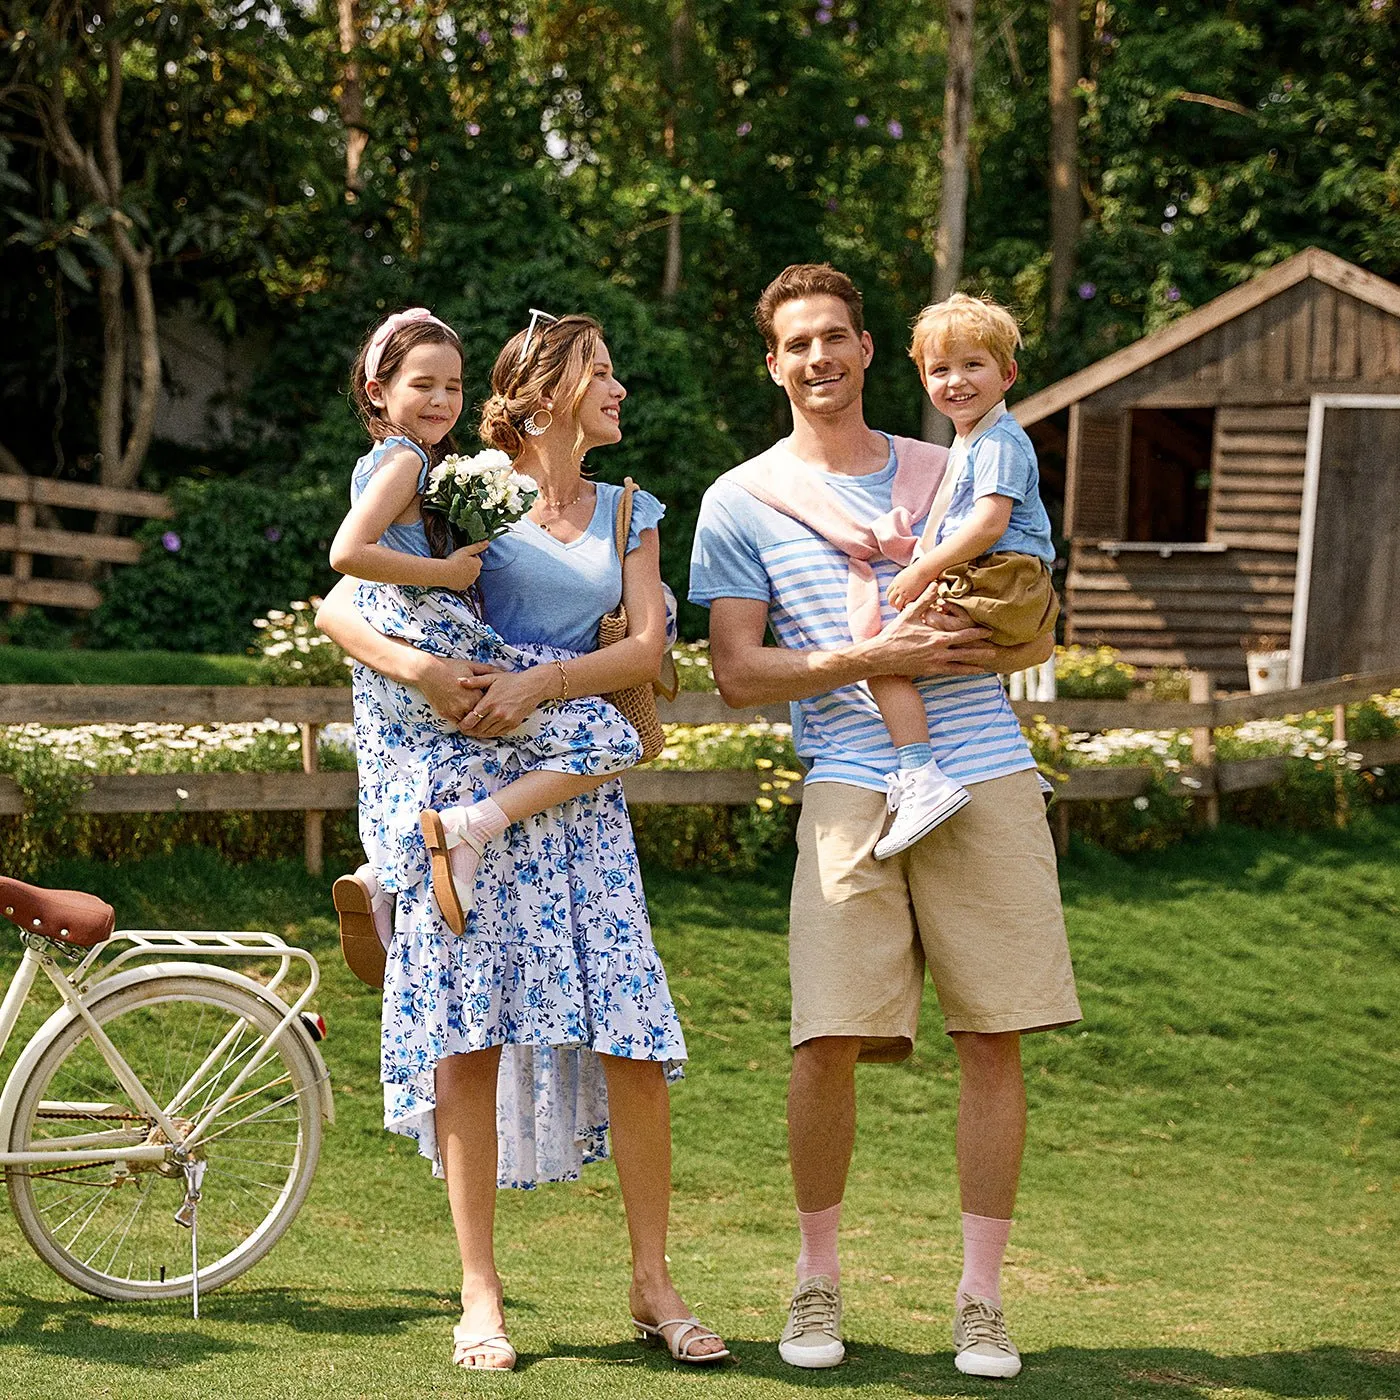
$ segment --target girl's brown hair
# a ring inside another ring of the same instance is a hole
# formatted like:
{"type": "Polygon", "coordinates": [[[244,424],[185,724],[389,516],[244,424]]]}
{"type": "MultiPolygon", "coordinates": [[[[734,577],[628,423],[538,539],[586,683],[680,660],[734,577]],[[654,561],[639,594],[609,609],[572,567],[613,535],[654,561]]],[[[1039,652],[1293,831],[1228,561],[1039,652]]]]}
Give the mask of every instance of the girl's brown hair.
{"type": "MultiPolygon", "coordinates": [[[[445,344],[454,348],[464,363],[464,353],[460,339],[450,327],[436,320],[411,322],[390,335],[381,353],[375,377],[382,386],[391,381],[412,349],[422,344],[445,344]]],[[[355,358],[351,380],[351,398],[357,414],[373,441],[379,442],[396,435],[418,441],[390,420],[383,407],[373,403],[367,392],[366,358],[378,327],[366,336],[355,358]]],[[[424,511],[422,518],[425,534],[434,557],[445,558],[454,551],[449,528],[442,516],[424,511]]],[[[419,443],[433,465],[458,448],[449,432],[439,443],[430,447],[419,443]]]]}
{"type": "MultiPolygon", "coordinates": [[[[455,349],[464,363],[464,353],[461,341],[455,332],[440,321],[414,321],[395,331],[384,345],[374,377],[381,385],[389,383],[402,366],[404,359],[411,350],[422,344],[445,344],[455,349]]],[[[355,358],[351,380],[351,398],[358,417],[373,440],[378,443],[393,435],[410,436],[388,418],[384,408],[373,403],[367,392],[366,358],[378,327],[366,336],[355,358]]],[[[449,433],[430,455],[436,458],[456,450],[449,433]]]]}
{"type": "MultiPolygon", "coordinates": [[[[559,412],[565,409],[575,417],[590,383],[595,356],[603,334],[602,325],[590,315],[571,314],[549,324],[537,324],[531,337],[526,329],[511,337],[499,353],[491,374],[491,395],[482,406],[479,434],[483,442],[516,458],[524,444],[523,423],[550,398],[559,412]]],[[[574,451],[582,447],[583,431],[577,428],[574,451]]]]}

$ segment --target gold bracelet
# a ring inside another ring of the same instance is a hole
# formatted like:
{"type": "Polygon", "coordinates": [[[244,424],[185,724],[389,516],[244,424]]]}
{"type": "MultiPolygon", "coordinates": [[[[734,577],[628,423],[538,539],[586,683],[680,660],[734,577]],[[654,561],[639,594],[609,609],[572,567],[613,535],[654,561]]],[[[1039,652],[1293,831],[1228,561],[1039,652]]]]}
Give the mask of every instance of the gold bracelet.
{"type": "Polygon", "coordinates": [[[564,664],[561,660],[555,659],[554,663],[558,669],[561,679],[562,690],[558,699],[561,703],[569,701],[569,686],[567,673],[565,669],[564,664]]]}

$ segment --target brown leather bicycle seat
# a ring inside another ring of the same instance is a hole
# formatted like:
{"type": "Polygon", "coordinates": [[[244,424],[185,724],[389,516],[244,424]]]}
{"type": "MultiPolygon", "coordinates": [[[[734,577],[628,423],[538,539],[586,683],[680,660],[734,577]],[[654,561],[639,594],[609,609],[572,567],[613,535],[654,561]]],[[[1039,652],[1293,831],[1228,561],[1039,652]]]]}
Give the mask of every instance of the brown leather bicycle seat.
{"type": "Polygon", "coordinates": [[[55,942],[89,949],[107,940],[113,932],[115,921],[114,909],[96,896],[77,891],[45,889],[0,875],[0,913],[26,932],[36,933],[55,942]]]}

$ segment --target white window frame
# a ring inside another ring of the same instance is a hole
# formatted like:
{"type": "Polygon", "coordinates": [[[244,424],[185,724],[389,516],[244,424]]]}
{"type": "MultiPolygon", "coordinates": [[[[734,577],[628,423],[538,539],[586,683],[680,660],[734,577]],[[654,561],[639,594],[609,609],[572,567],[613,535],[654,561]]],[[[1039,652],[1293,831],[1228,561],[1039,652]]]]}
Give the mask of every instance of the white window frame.
{"type": "Polygon", "coordinates": [[[1400,394],[1315,394],[1310,399],[1305,462],[1304,489],[1295,582],[1294,606],[1290,638],[1290,652],[1288,682],[1290,688],[1297,688],[1302,682],[1315,531],[1315,521],[1319,489],[1322,437],[1326,412],[1330,409],[1361,408],[1400,410],[1400,394]]]}

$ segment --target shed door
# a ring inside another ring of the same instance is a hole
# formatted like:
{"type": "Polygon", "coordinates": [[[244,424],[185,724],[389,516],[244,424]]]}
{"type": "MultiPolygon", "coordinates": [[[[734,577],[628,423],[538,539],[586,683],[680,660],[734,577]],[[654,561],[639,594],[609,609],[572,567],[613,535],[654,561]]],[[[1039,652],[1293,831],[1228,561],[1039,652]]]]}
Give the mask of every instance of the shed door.
{"type": "Polygon", "coordinates": [[[1400,397],[1390,396],[1315,396],[1310,417],[1306,483],[1299,560],[1299,606],[1295,613],[1291,683],[1295,684],[1400,667],[1400,397]]]}

